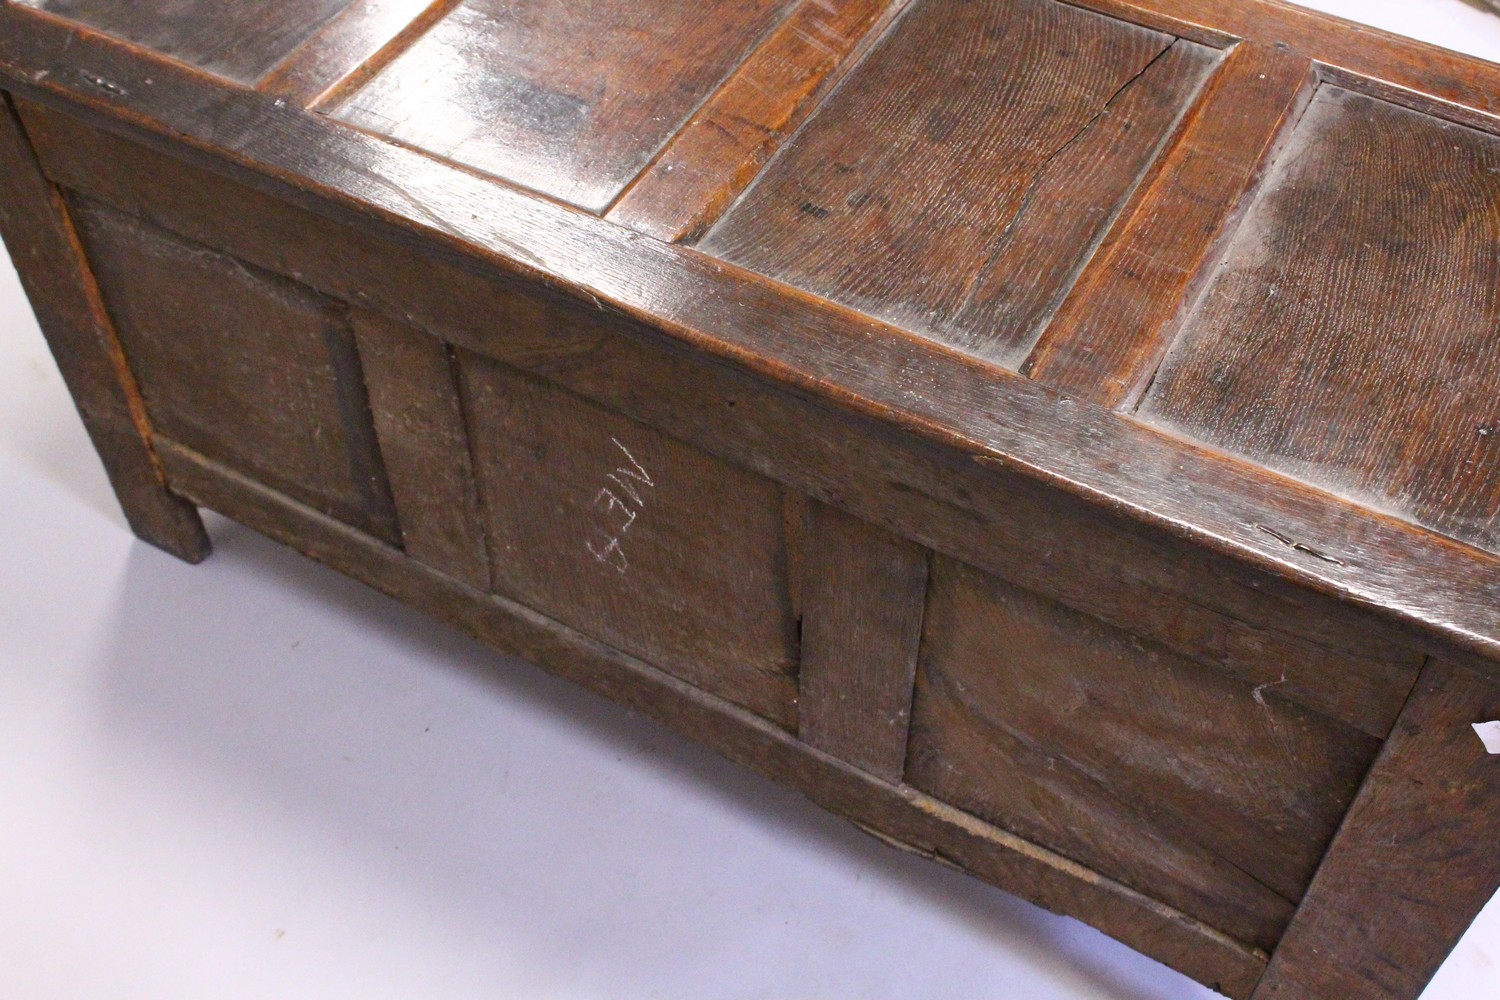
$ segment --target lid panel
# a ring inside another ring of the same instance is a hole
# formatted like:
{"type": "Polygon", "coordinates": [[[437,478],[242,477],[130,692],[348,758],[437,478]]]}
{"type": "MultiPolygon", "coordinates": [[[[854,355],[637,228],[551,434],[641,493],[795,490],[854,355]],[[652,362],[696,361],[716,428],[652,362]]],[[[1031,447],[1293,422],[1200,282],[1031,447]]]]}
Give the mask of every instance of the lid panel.
{"type": "Polygon", "coordinates": [[[118,36],[219,75],[243,82],[255,82],[347,5],[351,0],[301,0],[297,4],[281,0],[236,0],[226,3],[197,3],[180,0],[18,0],[23,3],[118,36]]]}
{"type": "Polygon", "coordinates": [[[1500,145],[1499,138],[1331,86],[1320,90],[1142,405],[1142,413],[1152,420],[1345,496],[1495,551],[1500,551],[1500,145]]]}
{"type": "Polygon", "coordinates": [[[333,113],[346,122],[591,210],[602,211],[788,9],[790,0],[602,0],[586,4],[567,0],[465,0],[333,113]]]}
{"type": "Polygon", "coordinates": [[[1050,0],[994,4],[925,0],[906,15],[701,244],[709,252],[931,337],[1015,367],[1218,60],[1217,53],[1187,41],[1050,0]]]}

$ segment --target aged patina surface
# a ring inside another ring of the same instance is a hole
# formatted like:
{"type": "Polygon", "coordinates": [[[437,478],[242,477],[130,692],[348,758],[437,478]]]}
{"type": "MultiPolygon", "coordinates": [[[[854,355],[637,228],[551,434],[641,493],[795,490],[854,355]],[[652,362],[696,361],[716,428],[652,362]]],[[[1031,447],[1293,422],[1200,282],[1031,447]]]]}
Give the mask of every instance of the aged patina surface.
{"type": "Polygon", "coordinates": [[[209,550],[196,507],[209,507],[698,739],[881,835],[1095,926],[1233,997],[1412,1000],[1500,881],[1500,769],[1471,728],[1500,711],[1500,68],[1279,4],[1213,0],[439,0],[341,0],[188,5],[162,0],[0,0],[0,225],[131,524],[144,539],[193,561],[209,550]]]}

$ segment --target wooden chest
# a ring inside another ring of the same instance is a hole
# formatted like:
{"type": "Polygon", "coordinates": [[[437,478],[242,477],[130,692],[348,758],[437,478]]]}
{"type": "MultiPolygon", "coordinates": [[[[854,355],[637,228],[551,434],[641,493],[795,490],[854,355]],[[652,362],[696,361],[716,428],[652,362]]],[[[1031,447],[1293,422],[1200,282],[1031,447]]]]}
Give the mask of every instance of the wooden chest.
{"type": "Polygon", "coordinates": [[[1274,3],[1166,0],[261,0],[196,5],[164,0],[0,0],[0,221],[13,256],[131,524],[142,538],[192,561],[208,554],[197,506],[211,508],[713,746],[888,840],[1086,921],[1234,998],[1414,998],[1500,881],[1500,768],[1472,727],[1500,717],[1500,69],[1274,3]]]}

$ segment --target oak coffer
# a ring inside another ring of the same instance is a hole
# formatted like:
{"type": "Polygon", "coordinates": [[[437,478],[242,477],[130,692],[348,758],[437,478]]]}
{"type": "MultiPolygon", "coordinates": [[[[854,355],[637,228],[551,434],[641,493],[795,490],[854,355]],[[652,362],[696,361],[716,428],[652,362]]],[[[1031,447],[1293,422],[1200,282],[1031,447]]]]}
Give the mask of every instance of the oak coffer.
{"type": "Polygon", "coordinates": [[[1473,727],[1500,718],[1500,68],[1276,3],[1217,0],[284,0],[0,0],[0,223],[43,327],[135,532],[189,561],[209,551],[196,508],[208,507],[716,748],[880,836],[1095,926],[1234,998],[1411,1000],[1500,883],[1500,767],[1473,727]]]}

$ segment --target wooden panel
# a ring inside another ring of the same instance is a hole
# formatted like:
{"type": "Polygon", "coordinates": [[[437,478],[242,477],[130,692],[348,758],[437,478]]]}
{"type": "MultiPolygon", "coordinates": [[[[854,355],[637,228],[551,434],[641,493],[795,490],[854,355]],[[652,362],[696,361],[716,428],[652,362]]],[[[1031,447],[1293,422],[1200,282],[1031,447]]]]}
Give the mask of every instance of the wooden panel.
{"type": "Polygon", "coordinates": [[[84,240],[155,429],[387,541],[397,537],[394,513],[374,439],[357,352],[343,312],[336,305],[280,277],[254,271],[234,258],[182,241],[144,223],[80,198],[74,206],[84,240]]]}
{"type": "Polygon", "coordinates": [[[802,0],[798,7],[721,87],[610,210],[606,218],[665,240],[694,239],[719,216],[818,101],[842,77],[841,69],[857,61],[856,53],[866,38],[875,36],[907,6],[908,0],[802,0]]]}
{"type": "Polygon", "coordinates": [[[1378,741],[1282,700],[1271,685],[1252,687],[945,558],[934,561],[913,718],[907,782],[1148,893],[1252,945],[1273,946],[1379,746],[1378,741]]]}
{"type": "Polygon", "coordinates": [[[1216,59],[1208,49],[1049,0],[1022,0],[1004,5],[922,0],[803,130],[702,245],[710,252],[928,336],[1009,364],[1017,364],[1216,59]]]}
{"type": "Polygon", "coordinates": [[[1237,236],[1229,255],[1141,409],[1150,419],[1368,504],[1497,552],[1500,545],[1500,337],[1500,139],[1330,86],[1320,91],[1286,155],[1237,236]]]}
{"type": "Polygon", "coordinates": [[[1304,110],[1315,86],[1312,63],[1272,47],[1248,43],[1237,46],[1198,105],[1153,182],[1145,186],[1119,227],[1110,234],[1021,370],[1072,395],[1111,407],[1134,400],[1155,369],[1176,320],[1225,233],[1232,230],[1240,208],[1278,143],[1304,110]]]}
{"type": "Polygon", "coordinates": [[[818,804],[884,836],[892,844],[954,864],[1056,912],[1073,915],[1232,997],[1245,999],[1266,965],[1264,956],[1127,887],[911,789],[893,786],[804,745],[775,725],[505,598],[483,595],[167,440],[158,443],[173,486],[206,505],[468,632],[500,650],[537,663],[807,795],[818,804]]]}
{"type": "Polygon", "coordinates": [[[1428,108],[1443,106],[1446,111],[1492,127],[1500,125],[1495,99],[1500,93],[1500,65],[1434,45],[1291,3],[1223,0],[1076,0],[1083,6],[1220,47],[1244,40],[1280,47],[1318,63],[1326,75],[1373,85],[1428,108]]]}
{"type": "Polygon", "coordinates": [[[1372,1000],[1416,1000],[1467,927],[1500,886],[1500,759],[1487,754],[1471,724],[1500,718],[1500,687],[1467,671],[1433,661],[1426,668],[1392,736],[1347,817],[1255,997],[1259,1000],[1299,1000],[1306,997],[1357,997],[1372,1000]]]}
{"type": "Polygon", "coordinates": [[[364,310],[355,310],[352,318],[376,431],[395,502],[403,547],[409,555],[478,589],[489,589],[489,571],[469,446],[454,369],[447,346],[436,339],[364,310]]]}
{"type": "MultiPolygon", "coordinates": [[[[871,475],[883,509],[853,511],[926,545],[966,554],[974,545],[947,534],[966,516],[974,524],[992,523],[1014,489],[1044,513],[1065,502],[1114,533],[1139,531],[1179,560],[1208,561],[1226,580],[1212,589],[1274,588],[1291,607],[1298,627],[1320,637],[1334,634],[1320,612],[1359,620],[1362,639],[1412,643],[1500,676],[1500,556],[1456,544],[1423,528],[1328,501],[1328,495],[1212,449],[1192,446],[1099,407],[1070,405],[1051,390],[988,364],[970,364],[895,327],[757,278],[733,266],[510,188],[324,117],[280,110],[265,96],[205,80],[195,72],[8,5],[0,7],[0,73],[27,93],[64,106],[101,127],[209,168],[357,233],[361,268],[390,273],[381,259],[443,261],[484,289],[523,279],[628,318],[620,324],[659,346],[689,349],[812,400],[825,430],[855,416],[874,452],[842,460],[839,468],[864,473],[890,458],[946,463],[948,472],[980,466],[984,474],[947,483],[915,472],[920,515],[892,501],[898,488],[871,475]],[[130,119],[120,118],[119,100],[79,74],[87,68],[130,93],[130,119]],[[938,496],[952,500],[967,512],[932,517],[938,496]]],[[[387,304],[420,297],[425,275],[398,271],[394,287],[362,286],[356,292],[387,304]]],[[[473,309],[461,299],[439,309],[452,319],[473,309]]],[[[324,276],[346,269],[345,261],[313,262],[324,276]]],[[[276,251],[282,259],[310,256],[293,245],[276,251]]],[[[815,481],[819,473],[799,461],[799,476],[815,481]]],[[[1189,597],[1206,582],[1194,571],[1189,597]]],[[[472,329],[466,340],[483,344],[488,337],[472,329]]]]}
{"type": "Polygon", "coordinates": [[[354,301],[535,373],[666,431],[704,450],[771,476],[921,543],[977,564],[1256,684],[1273,683],[1282,695],[1382,737],[1387,733],[1415,679],[1421,660],[1373,616],[1274,581],[1174,541],[1141,533],[1079,501],[969,460],[948,461],[867,421],[797,398],[719,366],[691,362],[630,323],[578,304],[488,279],[406,247],[347,229],[218,177],[81,126],[76,120],[31,106],[27,118],[48,170],[73,185],[268,268],[295,275],[330,295],[354,301]]]}
{"type": "Polygon", "coordinates": [[[170,0],[18,0],[22,3],[80,22],[221,75],[247,83],[258,79],[344,7],[350,0],[233,0],[229,2],[198,3],[170,0]]]}
{"type": "Polygon", "coordinates": [[[363,84],[429,26],[455,6],[457,0],[351,0],[344,9],[259,81],[258,89],[306,107],[314,106],[338,92],[347,92],[363,84]]]}
{"type": "MultiPolygon", "coordinates": [[[[876,495],[841,502],[954,549],[990,528],[1030,532],[1051,494],[1028,476],[1110,508],[1106,513],[1069,501],[1067,528],[1082,520],[1097,537],[1132,533],[1123,511],[1179,536],[1150,531],[1140,548],[1193,561],[1193,572],[1178,576],[1149,567],[1141,575],[1172,584],[1173,610],[1191,605],[1202,582],[1214,606],[1256,611],[1242,626],[1260,626],[1271,597],[1222,598],[1233,586],[1262,586],[1289,601],[1298,628],[1309,628],[1309,605],[1277,580],[1234,571],[1222,585],[1200,577],[1224,563],[1192,556],[1193,546],[1206,546],[1335,595],[1381,602],[1447,641],[1494,649],[1493,616],[1473,609],[1493,600],[1494,559],[1335,503],[1212,453],[1178,446],[1093,407],[1070,409],[1053,395],[982,374],[983,366],[955,364],[886,328],[761,283],[713,263],[497,189],[397,148],[363,143],[367,137],[324,130],[311,116],[272,114],[269,99],[208,88],[191,112],[180,112],[183,77],[167,77],[169,97],[139,96],[141,114],[166,110],[167,126],[188,143],[224,145],[224,171],[259,163],[274,174],[249,181],[305,205],[334,194],[316,209],[387,238],[438,241],[477,272],[517,274],[571,290],[601,308],[628,312],[634,320],[607,319],[603,330],[619,339],[634,335],[661,346],[635,324],[645,318],[690,345],[794,386],[797,391],[885,420],[928,447],[885,447],[872,420],[843,439],[876,443],[871,453],[819,472],[808,457],[783,458],[772,445],[796,438],[786,413],[811,414],[819,431],[834,421],[814,406],[795,405],[767,390],[773,417],[751,426],[752,441],[713,445],[754,455],[757,469],[812,483],[821,499],[835,499],[850,486],[875,485],[876,495]],[[955,508],[921,523],[945,499],[955,508]],[[1012,507],[1003,495],[1010,486],[1023,496],[1012,507]],[[917,495],[915,504],[893,498],[905,489],[917,495]]],[[[699,387],[626,386],[621,371],[600,373],[556,356],[577,349],[596,358],[612,348],[588,342],[595,329],[559,349],[558,338],[527,345],[471,325],[468,340],[517,348],[541,369],[553,364],[569,379],[598,381],[622,409],[649,412],[679,436],[707,436],[690,425],[714,398],[699,387]],[[691,415],[671,409],[680,399],[698,404],[691,415]]],[[[1050,558],[1051,550],[1034,538],[1022,543],[979,541],[987,564],[1018,553],[1050,558]]],[[[65,67],[72,82],[25,83],[56,94],[78,84],[71,54],[54,54],[29,66],[65,67]]],[[[138,76],[118,84],[89,83],[96,112],[139,84],[138,76]]],[[[1066,556],[1079,578],[1062,583],[1076,596],[1097,578],[1075,544],[1066,556]]],[[[84,52],[119,59],[108,68],[157,70],[162,64],[95,47],[84,52]]],[[[388,306],[413,293],[411,277],[394,291],[373,290],[388,306]]],[[[1134,536],[1109,550],[1109,572],[1123,574],[1118,556],[1140,540],[1134,536]]],[[[1173,632],[1169,612],[1145,610],[1155,626],[1173,632]]],[[[449,306],[445,318],[473,324],[462,304],[449,306]]],[[[714,370],[714,389],[739,377],[714,370]]],[[[27,50],[0,36],[0,52],[27,50]]],[[[1136,581],[1143,608],[1154,595],[1136,581]]],[[[1239,670],[1257,669],[1242,655],[1239,670]]]]}
{"type": "Polygon", "coordinates": [[[466,0],[336,111],[339,119],[592,210],[604,210],[788,6],[789,0],[602,0],[590,3],[554,0],[518,4],[504,0],[466,0]]]}
{"type": "Polygon", "coordinates": [[[0,91],[0,231],[40,325],[133,531],[141,538],[188,561],[197,563],[207,556],[211,546],[195,507],[167,491],[149,440],[150,428],[137,384],[128,367],[62,195],[44,177],[8,95],[0,91]]]}
{"type": "Polygon", "coordinates": [[[807,535],[799,713],[800,735],[808,743],[890,782],[900,782],[904,768],[912,694],[926,593],[928,557],[927,551],[826,505],[812,504],[807,535]]]}
{"type": "Polygon", "coordinates": [[[788,591],[780,489],[773,483],[714,460],[661,434],[489,361],[464,354],[460,366],[490,544],[494,589],[791,729],[796,728],[796,628],[788,591]]]}

